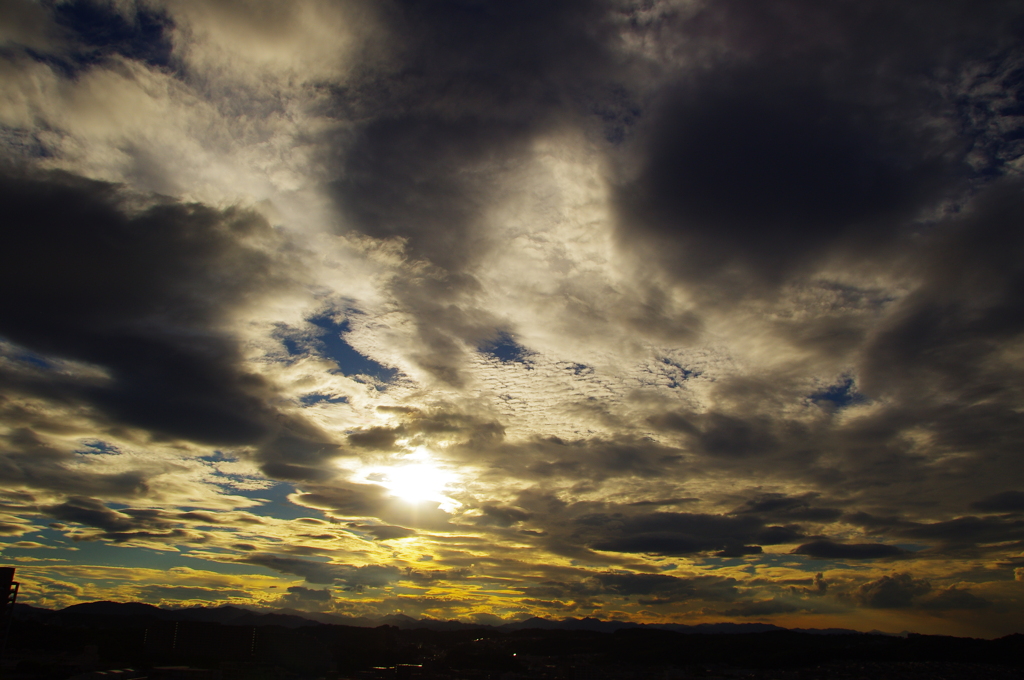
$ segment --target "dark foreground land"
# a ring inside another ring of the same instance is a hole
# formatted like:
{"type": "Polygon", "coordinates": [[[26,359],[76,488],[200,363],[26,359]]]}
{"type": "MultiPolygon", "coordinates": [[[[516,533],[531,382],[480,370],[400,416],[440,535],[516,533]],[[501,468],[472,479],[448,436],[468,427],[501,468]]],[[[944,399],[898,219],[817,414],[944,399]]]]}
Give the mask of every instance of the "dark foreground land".
{"type": "Polygon", "coordinates": [[[3,680],[129,680],[146,677],[156,680],[413,680],[681,680],[689,678],[750,678],[868,680],[983,679],[987,680],[1024,679],[1024,634],[991,640],[915,635],[906,637],[848,633],[824,635],[782,630],[728,634],[700,634],[642,628],[623,629],[612,632],[526,628],[518,630],[464,627],[453,630],[316,624],[296,626],[294,621],[268,619],[242,625],[206,620],[171,620],[150,610],[96,609],[65,615],[15,618],[1,668],[3,680]]]}

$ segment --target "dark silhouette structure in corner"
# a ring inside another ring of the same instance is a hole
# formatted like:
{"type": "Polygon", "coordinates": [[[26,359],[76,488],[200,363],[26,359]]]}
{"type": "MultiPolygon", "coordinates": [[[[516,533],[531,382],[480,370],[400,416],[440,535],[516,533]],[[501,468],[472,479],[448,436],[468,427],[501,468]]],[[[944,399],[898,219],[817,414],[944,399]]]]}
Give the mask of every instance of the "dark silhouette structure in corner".
{"type": "Polygon", "coordinates": [[[14,581],[15,567],[0,567],[0,608],[0,632],[0,664],[5,651],[11,623],[20,584],[14,581]]]}

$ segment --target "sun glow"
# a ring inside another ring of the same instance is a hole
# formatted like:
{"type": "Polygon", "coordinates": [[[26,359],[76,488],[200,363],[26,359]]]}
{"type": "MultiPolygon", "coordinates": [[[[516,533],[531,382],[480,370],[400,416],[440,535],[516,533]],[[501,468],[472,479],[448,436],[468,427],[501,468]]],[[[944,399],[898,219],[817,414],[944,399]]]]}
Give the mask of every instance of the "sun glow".
{"type": "Polygon", "coordinates": [[[376,471],[367,478],[386,488],[394,496],[402,500],[412,503],[424,501],[434,501],[446,506],[456,507],[460,504],[445,494],[456,481],[456,476],[430,459],[429,454],[421,450],[409,456],[407,460],[376,471]]]}
{"type": "Polygon", "coordinates": [[[444,491],[450,482],[450,475],[432,465],[423,463],[417,463],[392,468],[388,470],[382,484],[391,491],[393,495],[408,501],[437,500],[442,500],[444,491]]]}

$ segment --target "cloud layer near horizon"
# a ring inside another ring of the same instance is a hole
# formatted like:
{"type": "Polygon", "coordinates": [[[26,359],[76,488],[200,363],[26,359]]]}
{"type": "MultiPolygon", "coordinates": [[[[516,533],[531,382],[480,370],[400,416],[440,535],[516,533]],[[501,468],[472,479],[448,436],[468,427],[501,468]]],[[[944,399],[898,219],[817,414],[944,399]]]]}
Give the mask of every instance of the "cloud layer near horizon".
{"type": "Polygon", "coordinates": [[[107,597],[171,603],[232,602],[367,615],[394,613],[481,621],[530,616],[592,616],[650,621],[767,620],[786,625],[997,635],[1019,631],[1024,565],[1024,229],[1023,11],[1018,2],[747,2],[716,0],[522,2],[306,0],[280,5],[244,0],[46,1],[4,0],[0,52],[0,190],[5,214],[0,262],[0,527],[4,561],[17,566],[32,601],[55,607],[84,599],[83,582],[102,582],[107,597]]]}

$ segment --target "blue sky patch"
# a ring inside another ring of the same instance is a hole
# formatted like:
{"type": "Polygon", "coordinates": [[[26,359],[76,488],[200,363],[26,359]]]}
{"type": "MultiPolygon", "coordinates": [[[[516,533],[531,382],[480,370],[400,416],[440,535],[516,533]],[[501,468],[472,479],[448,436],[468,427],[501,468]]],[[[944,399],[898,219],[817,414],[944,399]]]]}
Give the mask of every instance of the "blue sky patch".
{"type": "Polygon", "coordinates": [[[30,365],[34,367],[46,370],[53,370],[55,366],[52,361],[39,354],[11,342],[4,337],[0,337],[0,354],[6,355],[11,360],[30,365]]]}
{"type": "MultiPolygon", "coordinates": [[[[281,326],[280,340],[291,356],[300,356],[311,352],[332,360],[345,376],[365,375],[386,383],[398,376],[398,370],[384,365],[365,356],[353,348],[342,336],[350,330],[349,322],[345,320],[339,323],[327,315],[319,315],[306,320],[316,328],[315,335],[312,339],[285,326],[281,326]]],[[[327,400],[336,403],[345,399],[318,395],[308,395],[302,398],[305,405],[327,400]]]]}
{"type": "Polygon", "coordinates": [[[841,382],[831,386],[821,391],[809,395],[809,399],[816,403],[824,402],[833,404],[836,408],[841,408],[866,402],[866,398],[856,390],[856,384],[853,378],[846,378],[841,382]]]}
{"type": "Polygon", "coordinates": [[[121,452],[118,448],[102,440],[87,440],[82,443],[82,448],[76,449],[75,453],[87,455],[120,454],[121,452]]]}
{"type": "Polygon", "coordinates": [[[564,369],[570,371],[576,376],[585,375],[589,375],[594,373],[593,367],[579,363],[567,363],[563,364],[560,364],[564,369]]]}
{"type": "Polygon", "coordinates": [[[334,396],[317,393],[304,395],[298,399],[305,406],[309,406],[325,402],[333,404],[340,403],[348,403],[347,397],[343,396],[334,396]]]}
{"type": "Polygon", "coordinates": [[[108,3],[91,0],[76,0],[54,6],[54,17],[57,23],[70,31],[78,43],[84,47],[72,58],[80,65],[86,65],[97,61],[111,54],[118,54],[124,57],[156,66],[166,66],[170,64],[173,47],[169,35],[173,25],[166,13],[153,11],[139,6],[133,19],[127,19],[108,3]]]}
{"type": "Polygon", "coordinates": [[[288,520],[304,517],[317,517],[322,516],[321,511],[294,504],[287,497],[297,490],[290,484],[284,482],[275,484],[270,488],[254,490],[237,490],[233,492],[237,495],[265,501],[262,505],[246,509],[256,515],[288,520]]]}
{"type": "Polygon", "coordinates": [[[685,367],[678,363],[666,357],[661,357],[660,362],[670,369],[666,373],[670,379],[669,388],[677,388],[681,386],[682,382],[694,377],[700,376],[703,373],[685,367]]]}
{"type": "Polygon", "coordinates": [[[366,375],[387,382],[394,378],[398,373],[397,369],[385,366],[361,354],[342,338],[350,329],[348,320],[338,323],[327,315],[309,318],[309,322],[321,330],[314,344],[320,354],[335,361],[345,375],[366,375]]]}
{"type": "Polygon", "coordinates": [[[527,349],[516,342],[509,333],[503,331],[498,334],[496,339],[477,347],[480,353],[494,357],[504,363],[518,363],[528,367],[532,367],[529,358],[532,353],[527,349]]]}

